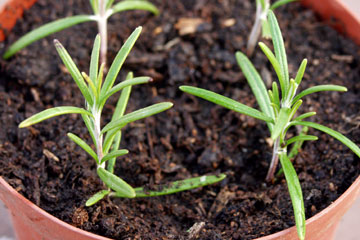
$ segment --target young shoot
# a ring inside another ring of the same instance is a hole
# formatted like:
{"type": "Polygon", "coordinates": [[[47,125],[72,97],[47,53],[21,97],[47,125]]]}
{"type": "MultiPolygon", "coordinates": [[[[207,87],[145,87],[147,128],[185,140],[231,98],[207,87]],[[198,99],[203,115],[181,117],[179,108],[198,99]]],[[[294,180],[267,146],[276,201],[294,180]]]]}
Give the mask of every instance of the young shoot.
{"type": "Polygon", "coordinates": [[[125,81],[114,84],[120,70],[125,60],[140,34],[142,27],[138,27],[130,36],[124,44],[116,56],[105,78],[103,77],[104,63],[98,69],[101,44],[101,37],[98,35],[95,40],[91,56],[89,75],[83,72],[81,74],[77,67],[68,53],[59,41],[55,40],[54,43],[60,57],[79,88],[85,100],[85,108],[69,106],[56,107],[48,109],[36,114],[20,123],[19,128],[27,127],[53,117],[65,114],[81,114],[83,120],[88,130],[94,144],[95,150],[82,139],[72,133],[67,133],[68,137],[89,154],[96,162],[98,175],[108,188],[97,193],[86,202],[87,206],[93,205],[106,196],[128,198],[155,196],[170,194],[199,187],[218,182],[225,178],[225,174],[220,174],[216,176],[204,176],[178,181],[168,184],[154,187],[153,190],[147,190],[141,187],[134,188],[122,179],[114,174],[114,167],[116,162],[116,158],[127,154],[129,150],[123,149],[119,149],[122,129],[130,123],[153,115],[164,111],[172,107],[173,103],[167,102],[159,103],[125,114],[126,107],[131,93],[132,86],[147,83],[153,80],[149,77],[133,77],[133,73],[129,73],[125,81]],[[102,110],[108,98],[121,90],[121,93],[112,117],[111,121],[102,127],[101,122],[102,110]]]}
{"type": "Polygon", "coordinates": [[[124,0],[114,4],[114,0],[89,0],[93,13],[90,15],[80,15],[63,18],[46,24],[36,29],[31,31],[12,44],[3,56],[4,59],[8,59],[21,49],[24,48],[32,43],[49,35],[78,24],[90,21],[96,21],[98,25],[98,31],[101,37],[102,41],[101,40],[100,55],[101,63],[106,63],[107,47],[107,23],[109,18],[116,13],[131,10],[146,10],[156,15],[160,12],[153,4],[146,0],[124,0]]]}
{"type": "Polygon", "coordinates": [[[250,33],[247,44],[247,55],[251,57],[257,44],[259,38],[261,34],[263,38],[271,39],[271,36],[267,19],[267,17],[269,10],[274,10],[279,7],[288,3],[293,2],[298,0],[279,0],[275,2],[272,4],[270,4],[270,0],[256,0],[256,7],[255,22],[250,33]]]}
{"type": "Polygon", "coordinates": [[[187,86],[180,87],[181,90],[235,111],[266,122],[273,142],[273,153],[269,169],[265,181],[272,182],[274,178],[274,174],[280,160],[282,170],[285,176],[294,211],[295,218],[298,235],[301,240],[305,239],[305,214],[303,198],[300,183],[294,168],[290,160],[297,152],[303,141],[317,140],[316,136],[306,134],[307,130],[302,131],[299,135],[291,138],[287,138],[287,133],[290,127],[298,126],[311,127],[326,133],[343,143],[353,151],[356,155],[360,157],[360,151],[359,147],[346,137],[336,131],[322,125],[304,120],[316,114],[315,112],[308,112],[297,116],[296,113],[302,103],[302,98],[310,94],[322,91],[338,91],[343,92],[348,90],[344,87],[335,85],[320,85],[308,88],[297,94],[298,88],[303,78],[307,62],[306,58],[303,60],[296,75],[295,79],[289,79],[287,58],[284,46],[283,38],[276,17],[270,9],[268,15],[269,29],[273,43],[275,54],[263,43],[259,43],[260,47],[271,63],[277,75],[280,86],[275,82],[272,83],[272,89],[267,91],[264,83],[256,69],[246,56],[240,52],[236,52],[236,59],[252,90],[258,103],[260,110],[255,109],[223,96],[210,91],[199,88],[187,86]],[[294,146],[292,151],[288,153],[287,149],[290,144],[294,146]]]}

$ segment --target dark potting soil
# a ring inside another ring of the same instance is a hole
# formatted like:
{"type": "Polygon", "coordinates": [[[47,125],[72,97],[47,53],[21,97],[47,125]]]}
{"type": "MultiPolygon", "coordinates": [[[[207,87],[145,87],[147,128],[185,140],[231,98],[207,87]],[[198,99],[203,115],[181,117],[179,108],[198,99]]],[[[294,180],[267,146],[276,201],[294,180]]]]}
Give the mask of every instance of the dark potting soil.
{"type": "MultiPolygon", "coordinates": [[[[154,83],[134,87],[127,110],[129,112],[161,101],[173,101],[174,107],[168,111],[130,125],[123,132],[122,148],[129,149],[130,154],[117,160],[116,173],[133,186],[153,185],[204,174],[226,172],[227,178],[220,183],[195,190],[159,197],[139,199],[106,199],[91,207],[84,206],[86,200],[103,187],[96,174],[94,160],[67,138],[66,133],[70,131],[91,142],[80,116],[72,115],[57,117],[25,129],[18,129],[18,125],[23,119],[49,107],[66,105],[83,106],[84,101],[53,47],[52,39],[58,38],[72,55],[80,70],[88,72],[89,57],[97,28],[96,23],[84,23],[32,44],[8,61],[0,61],[0,105],[1,119],[0,144],[0,173],[19,192],[45,210],[68,223],[97,234],[118,239],[182,239],[191,237],[186,231],[196,223],[202,226],[196,237],[200,239],[251,239],[280,231],[294,225],[293,212],[285,181],[282,177],[271,185],[264,181],[271,156],[268,131],[264,123],[185,94],[177,88],[182,85],[198,86],[218,92],[256,108],[255,100],[245,79],[235,61],[234,53],[238,50],[244,51],[255,11],[251,0],[182,0],[167,1],[155,0],[161,11],[159,17],[140,11],[122,13],[112,16],[109,25],[109,62],[111,62],[123,42],[138,25],[145,27],[127,61],[118,81],[131,69],[137,76],[148,75],[154,78],[154,83]],[[185,18],[198,18],[200,23],[192,34],[180,35],[186,25],[185,18]]],[[[301,60],[306,57],[309,61],[301,89],[320,84],[338,84],[348,87],[348,93],[326,92],[305,97],[301,111],[317,111],[317,115],[311,119],[341,132],[358,144],[360,143],[360,103],[360,52],[356,45],[336,32],[316,17],[312,11],[293,3],[276,11],[285,39],[291,76],[295,75],[301,60]]],[[[320,137],[316,142],[306,143],[294,162],[303,190],[307,218],[313,216],[338,198],[351,184],[360,173],[360,161],[349,149],[330,137],[310,128],[309,133],[320,137]]],[[[1,46],[1,52],[20,36],[34,28],[57,18],[91,12],[87,1],[52,1],[40,0],[23,18],[1,46]]],[[[272,68],[260,50],[256,49],[255,55],[251,59],[269,84],[275,77],[272,68]]],[[[109,122],[117,98],[113,97],[105,107],[103,123],[109,122]]]]}

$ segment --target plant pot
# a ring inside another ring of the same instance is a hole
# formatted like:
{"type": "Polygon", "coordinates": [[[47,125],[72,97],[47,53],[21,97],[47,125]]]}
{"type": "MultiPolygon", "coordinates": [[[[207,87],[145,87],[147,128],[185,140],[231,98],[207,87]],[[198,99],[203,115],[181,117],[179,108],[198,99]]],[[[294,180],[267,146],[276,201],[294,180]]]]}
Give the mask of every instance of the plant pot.
{"type": "MultiPolygon", "coordinates": [[[[65,239],[88,240],[102,240],[109,239],[85,231],[77,228],[60,220],[49,214],[25,198],[11,187],[4,179],[0,177],[0,198],[10,210],[13,224],[18,240],[36,240],[40,239],[47,240],[61,240],[65,239]]],[[[332,204],[322,211],[306,221],[306,240],[328,240],[333,239],[338,223],[360,194],[360,177],[358,177],[355,182],[351,185],[347,191],[332,204]]],[[[257,239],[259,240],[284,240],[297,239],[297,235],[296,226],[268,236],[257,239]]]]}
{"type": "MultiPolygon", "coordinates": [[[[109,239],[79,229],[56,218],[44,211],[18,193],[7,183],[4,179],[0,178],[0,198],[6,204],[10,211],[16,233],[19,240],[46,239],[52,240],[63,239],[109,239]]],[[[331,239],[341,218],[350,207],[360,193],[360,176],[356,180],[343,195],[338,198],[335,202],[319,213],[306,221],[307,225],[307,239],[326,240],[331,239]]],[[[293,227],[265,237],[259,238],[259,240],[274,239],[297,239],[296,227],[293,227]]],[[[343,6],[343,8],[327,9],[334,11],[334,17],[339,12],[344,15],[339,15],[339,19],[347,24],[346,17],[342,17],[351,15],[342,4],[336,1],[328,1],[331,2],[336,2],[341,5],[334,6],[343,6]]],[[[313,2],[304,0],[304,4],[310,4],[313,2]]],[[[316,11],[317,8],[316,3],[313,6],[316,11]]],[[[352,36],[350,33],[351,27],[347,33],[352,36]]],[[[358,24],[356,30],[360,29],[358,24]]],[[[326,12],[319,13],[326,15],[326,12]]]]}
{"type": "Polygon", "coordinates": [[[305,0],[300,1],[306,6],[314,10],[324,18],[322,19],[329,20],[329,23],[339,31],[344,33],[349,36],[352,40],[358,44],[360,44],[360,18],[345,5],[342,0],[323,0],[321,1],[305,0]],[[337,21],[331,21],[335,19],[337,21]]]}
{"type": "Polygon", "coordinates": [[[10,31],[15,24],[17,19],[22,16],[24,10],[25,10],[31,7],[37,0],[5,0],[1,2],[0,7],[0,21],[1,25],[0,30],[0,41],[2,41],[5,39],[5,35],[6,31],[10,31]]]}

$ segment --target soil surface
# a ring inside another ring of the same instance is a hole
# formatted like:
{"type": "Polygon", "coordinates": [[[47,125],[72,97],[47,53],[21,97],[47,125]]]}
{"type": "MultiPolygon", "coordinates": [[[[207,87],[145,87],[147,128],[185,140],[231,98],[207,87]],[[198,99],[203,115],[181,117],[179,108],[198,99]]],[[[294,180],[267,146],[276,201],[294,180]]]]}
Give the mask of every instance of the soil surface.
{"type": "MultiPolygon", "coordinates": [[[[270,185],[264,181],[271,156],[268,131],[264,123],[185,94],[177,88],[181,85],[192,85],[212,90],[251,106],[257,107],[252,93],[235,60],[234,54],[238,50],[245,51],[245,45],[253,20],[255,7],[250,0],[178,0],[168,1],[154,0],[162,13],[157,17],[140,10],[114,15],[109,22],[109,48],[108,61],[111,62],[123,42],[138,25],[143,25],[144,29],[121,73],[118,81],[122,80],[128,71],[134,71],[136,76],[148,75],[154,78],[154,83],[134,87],[127,110],[129,112],[161,101],[171,101],[175,106],[168,111],[130,125],[123,132],[122,146],[131,152],[118,160],[115,172],[133,186],[152,185],[204,174],[227,173],[227,178],[218,184],[169,196],[139,199],[106,199],[91,207],[84,207],[86,199],[104,187],[96,175],[96,165],[88,155],[67,138],[66,133],[71,131],[90,142],[90,138],[80,116],[72,115],[57,117],[25,129],[18,129],[18,124],[26,118],[46,108],[66,105],[83,106],[83,98],[58,56],[52,42],[55,37],[62,42],[82,71],[88,71],[90,53],[97,30],[96,23],[84,23],[35,43],[20,52],[8,61],[1,61],[0,70],[0,173],[15,189],[45,210],[68,223],[97,234],[117,239],[186,239],[192,237],[202,239],[251,239],[277,232],[294,225],[293,212],[286,184],[283,176],[270,185]],[[185,18],[198,18],[198,26],[189,34],[184,34],[185,18]],[[187,230],[195,225],[200,226],[198,233],[190,237],[187,230]]],[[[312,120],[342,132],[356,143],[360,143],[360,119],[357,115],[360,111],[360,49],[353,43],[330,28],[310,11],[295,2],[276,11],[284,35],[288,56],[290,74],[294,77],[302,59],[307,58],[309,62],[301,89],[320,84],[338,84],[348,87],[348,93],[326,92],[305,97],[301,112],[314,111],[318,113],[312,120]]],[[[309,133],[319,136],[319,141],[306,143],[294,162],[303,190],[307,219],[319,212],[340,196],[360,174],[360,161],[349,149],[327,135],[311,129],[309,133]]],[[[91,12],[87,0],[71,1],[52,1],[40,0],[17,24],[5,43],[1,43],[1,51],[29,30],[57,18],[91,12]]],[[[258,47],[251,60],[269,84],[275,76],[271,67],[258,47]]],[[[109,121],[117,99],[113,97],[105,107],[103,124],[109,121]]]]}

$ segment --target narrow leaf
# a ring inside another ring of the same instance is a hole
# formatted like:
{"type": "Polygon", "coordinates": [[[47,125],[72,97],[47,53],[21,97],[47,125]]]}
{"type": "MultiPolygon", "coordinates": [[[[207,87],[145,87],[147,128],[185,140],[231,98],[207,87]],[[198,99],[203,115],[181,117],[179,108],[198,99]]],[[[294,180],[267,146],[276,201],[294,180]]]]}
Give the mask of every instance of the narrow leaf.
{"type": "Polygon", "coordinates": [[[91,197],[86,201],[85,206],[89,207],[90,206],[94,205],[95,204],[99,201],[101,200],[111,192],[108,190],[102,190],[98,192],[91,197]]]}
{"type": "Polygon", "coordinates": [[[318,140],[318,137],[317,136],[309,135],[302,135],[300,136],[301,135],[293,137],[286,141],[286,146],[287,146],[295,142],[300,141],[313,141],[318,140]]]}
{"type": "Polygon", "coordinates": [[[124,149],[123,150],[119,150],[113,151],[107,154],[101,159],[101,163],[105,162],[110,159],[114,158],[128,154],[129,151],[124,149]]]}
{"type": "Polygon", "coordinates": [[[291,120],[299,108],[302,104],[303,101],[302,100],[298,100],[292,107],[291,109],[290,116],[289,120],[291,120]]]}
{"type": "Polygon", "coordinates": [[[115,0],[107,0],[106,6],[106,10],[107,9],[111,8],[114,1],[115,0]]]}
{"type": "Polygon", "coordinates": [[[267,20],[262,20],[262,37],[266,39],[271,39],[271,36],[269,24],[267,20]]]}
{"type": "Polygon", "coordinates": [[[112,15],[114,13],[131,10],[145,10],[150,12],[154,14],[154,15],[158,15],[159,14],[159,10],[151,3],[147,1],[141,0],[134,0],[130,1],[123,1],[116,4],[112,7],[113,12],[112,15]]]}
{"type": "Polygon", "coordinates": [[[285,153],[279,155],[280,160],[285,176],[287,184],[293,207],[296,226],[299,238],[302,240],[306,239],[305,238],[306,225],[305,222],[305,214],[303,197],[300,183],[298,177],[294,168],[291,162],[285,153]]]}
{"type": "Polygon", "coordinates": [[[93,98],[95,101],[95,103],[98,99],[98,94],[97,89],[95,85],[88,75],[84,72],[82,72],[82,75],[83,77],[89,85],[91,91],[89,92],[91,93],[93,98]]]}
{"type": "Polygon", "coordinates": [[[66,50],[58,40],[54,40],[54,43],[57,50],[63,62],[70,73],[72,77],[76,83],[84,97],[91,107],[93,104],[93,100],[90,93],[88,88],[84,81],[84,80],[80,72],[70,56],[66,50]]]}
{"type": "Polygon", "coordinates": [[[89,72],[90,78],[95,86],[98,86],[97,81],[97,77],[98,71],[100,47],[101,42],[100,35],[97,35],[95,39],[93,49],[91,55],[90,65],[89,72]]]}
{"type": "Polygon", "coordinates": [[[134,198],[136,195],[134,189],[127,183],[123,180],[117,176],[111,173],[103,168],[100,167],[97,169],[97,173],[100,178],[108,187],[116,192],[116,193],[128,198],[134,198]]]}
{"type": "Polygon", "coordinates": [[[123,89],[126,87],[135,85],[148,83],[152,81],[152,78],[148,77],[137,77],[135,78],[129,79],[122,82],[116,85],[109,90],[105,95],[100,98],[100,107],[101,109],[104,105],[107,99],[114,94],[123,89]]]}
{"type": "Polygon", "coordinates": [[[295,81],[298,84],[296,85],[300,85],[300,84],[302,80],[306,69],[307,63],[307,59],[304,59],[301,64],[298,71],[296,76],[295,81]]]}
{"type": "Polygon", "coordinates": [[[285,96],[285,89],[286,83],[284,82],[284,78],[282,77],[282,73],[280,64],[273,53],[272,52],[264,43],[260,42],[259,45],[261,49],[268,59],[272,65],[278,77],[279,83],[280,83],[280,87],[282,94],[283,99],[285,96]]]}
{"type": "MultiPolygon", "coordinates": [[[[185,92],[204,99],[234,111],[250,116],[254,118],[262,120],[268,122],[273,122],[273,119],[269,117],[261,112],[253,108],[249,107],[234,100],[223,96],[219,94],[203,89],[189,86],[188,86],[181,86],[180,89],[181,90],[185,92]]],[[[269,105],[270,103],[270,98],[269,100],[269,105]]]]}
{"type": "Polygon", "coordinates": [[[274,10],[279,7],[288,3],[298,1],[296,0],[279,0],[277,1],[271,5],[270,9],[273,10],[274,10]]]}
{"type": "MultiPolygon", "coordinates": [[[[249,60],[246,55],[240,52],[236,52],[236,58],[238,63],[248,82],[252,90],[252,91],[256,98],[262,112],[267,116],[272,119],[274,118],[274,113],[272,108],[270,104],[270,99],[268,95],[267,90],[263,81],[253,65],[249,60]]],[[[271,132],[273,128],[273,124],[268,121],[267,120],[267,124],[271,132]]]]}
{"type": "Polygon", "coordinates": [[[84,141],[80,138],[74,134],[72,133],[67,133],[68,137],[77,144],[84,150],[92,157],[96,160],[97,164],[99,162],[98,157],[97,155],[89,145],[84,141]]]}
{"type": "Polygon", "coordinates": [[[286,126],[289,123],[291,110],[290,108],[281,108],[279,114],[279,115],[275,123],[275,124],[271,137],[274,141],[277,138],[283,133],[286,126]]]}
{"type": "Polygon", "coordinates": [[[13,44],[8,49],[3,56],[4,59],[7,59],[14,55],[18,51],[36,41],[49,35],[83,22],[91,21],[96,20],[90,15],[81,15],[77,16],[73,16],[57,20],[46,24],[36,29],[31,31],[22,37],[13,44]]]}
{"type": "Polygon", "coordinates": [[[316,112],[307,112],[309,113],[305,113],[295,118],[294,121],[300,121],[306,118],[316,115],[316,112]]]}
{"type": "MultiPolygon", "coordinates": [[[[131,91],[132,86],[128,86],[122,90],[121,94],[116,107],[111,121],[113,121],[117,120],[124,115],[129,98],[131,91]]],[[[104,142],[104,152],[107,153],[112,145],[112,150],[117,150],[119,146],[120,145],[113,144],[114,140],[116,142],[115,139],[119,138],[117,143],[120,144],[121,136],[121,132],[117,131],[116,130],[116,134],[112,133],[112,131],[109,131],[106,135],[104,142]]],[[[108,166],[112,164],[110,160],[108,166]]]]}
{"type": "Polygon", "coordinates": [[[296,102],[298,100],[307,95],[318,92],[325,91],[333,91],[346,92],[347,90],[347,88],[342,86],[336,85],[319,85],[317,86],[311,87],[301,92],[293,99],[292,104],[296,102]]]}
{"type": "Polygon", "coordinates": [[[269,10],[268,17],[269,24],[272,37],[272,41],[274,46],[275,55],[280,65],[281,69],[281,74],[285,89],[284,88],[285,94],[288,90],[289,78],[287,58],[283,39],[282,34],[275,15],[271,10],[269,10]]]}
{"type": "Polygon", "coordinates": [[[120,129],[125,125],[132,122],[151,116],[164,111],[172,107],[173,105],[172,103],[168,102],[165,102],[161,103],[155,104],[145,108],[140,109],[131,113],[125,115],[118,119],[119,120],[112,121],[105,126],[102,130],[101,132],[102,134],[110,130],[115,129],[120,129]]]}
{"type": "Polygon", "coordinates": [[[274,100],[274,103],[280,107],[280,99],[279,94],[278,87],[276,82],[273,82],[272,85],[274,100]]]}
{"type": "MultiPolygon", "coordinates": [[[[212,184],[216,183],[223,180],[226,176],[225,174],[221,174],[217,176],[213,175],[214,176],[205,176],[199,177],[183,180],[173,182],[169,184],[160,185],[156,187],[157,186],[153,187],[158,189],[160,190],[147,190],[143,188],[135,188],[136,196],[137,197],[149,197],[165,195],[171,194],[179,192],[193,189],[212,184]]],[[[125,197],[121,194],[117,194],[114,196],[119,197],[125,197]]]]}
{"type": "Polygon", "coordinates": [[[94,126],[90,119],[88,115],[82,114],[81,115],[86,126],[94,144],[96,144],[96,142],[94,134],[94,126]]]}
{"type": "Polygon", "coordinates": [[[68,106],[65,106],[61,107],[56,107],[48,109],[34,115],[27,119],[23,121],[19,124],[19,128],[22,128],[27,127],[45,120],[56,116],[67,114],[83,114],[87,115],[92,116],[92,114],[84,109],[75,107],[68,106]]]}
{"type": "Polygon", "coordinates": [[[360,149],[356,144],[346,137],[340,133],[327,127],[320,124],[315,123],[306,121],[297,121],[293,123],[296,125],[300,125],[314,128],[323,132],[324,132],[338,140],[348,147],[359,157],[360,157],[360,149]]]}
{"type": "Polygon", "coordinates": [[[109,89],[111,89],[123,64],[135,43],[141,33],[142,27],[137,27],[134,31],[126,41],[116,56],[113,62],[105,79],[101,92],[100,96],[105,96],[107,93],[109,89]]]}

